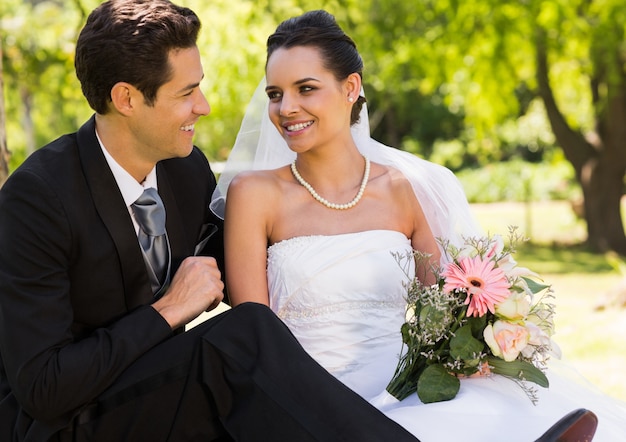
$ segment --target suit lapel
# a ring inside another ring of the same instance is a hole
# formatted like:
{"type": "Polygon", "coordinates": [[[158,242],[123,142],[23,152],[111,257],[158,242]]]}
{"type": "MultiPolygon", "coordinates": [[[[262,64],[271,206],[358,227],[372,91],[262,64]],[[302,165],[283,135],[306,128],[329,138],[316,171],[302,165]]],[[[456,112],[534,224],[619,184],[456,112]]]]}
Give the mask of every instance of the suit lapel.
{"type": "Polygon", "coordinates": [[[123,276],[126,305],[129,310],[144,304],[151,303],[153,297],[144,261],[137,240],[130,216],[116,182],[107,164],[96,137],[95,132],[95,117],[93,117],[79,129],[77,137],[79,153],[86,180],[90,189],[96,209],[107,228],[117,249],[120,265],[123,276]]]}
{"type": "Polygon", "coordinates": [[[162,163],[157,163],[157,177],[159,194],[163,201],[166,211],[166,228],[170,243],[172,260],[172,269],[177,269],[182,259],[191,254],[190,250],[193,245],[187,244],[186,236],[184,228],[184,223],[177,202],[166,168],[162,163]]]}

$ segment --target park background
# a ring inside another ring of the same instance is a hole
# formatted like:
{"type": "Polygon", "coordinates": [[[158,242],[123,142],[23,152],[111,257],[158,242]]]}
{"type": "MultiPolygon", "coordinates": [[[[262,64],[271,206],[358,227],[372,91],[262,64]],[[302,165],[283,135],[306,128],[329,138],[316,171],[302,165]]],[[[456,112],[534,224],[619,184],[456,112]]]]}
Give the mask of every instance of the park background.
{"type": "MultiPolygon", "coordinates": [[[[622,374],[626,365],[626,238],[624,234],[626,150],[626,3],[622,0],[355,0],[304,1],[292,0],[181,0],[177,3],[193,8],[204,22],[199,42],[205,73],[202,86],[213,112],[196,125],[196,143],[217,168],[228,156],[248,101],[264,73],[265,40],[280,21],[310,9],[323,8],[334,14],[342,27],[355,40],[365,62],[364,83],[373,135],[376,139],[449,167],[460,178],[476,215],[488,233],[503,233],[513,224],[530,240],[517,249],[516,260],[542,275],[556,292],[556,339],[566,359],[575,365],[592,383],[608,394],[626,401],[626,387],[622,374]]],[[[31,152],[64,133],[75,131],[92,113],[83,98],[73,68],[74,43],[89,11],[101,2],[94,0],[2,0],[0,7],[0,93],[0,184],[31,152]]]]}

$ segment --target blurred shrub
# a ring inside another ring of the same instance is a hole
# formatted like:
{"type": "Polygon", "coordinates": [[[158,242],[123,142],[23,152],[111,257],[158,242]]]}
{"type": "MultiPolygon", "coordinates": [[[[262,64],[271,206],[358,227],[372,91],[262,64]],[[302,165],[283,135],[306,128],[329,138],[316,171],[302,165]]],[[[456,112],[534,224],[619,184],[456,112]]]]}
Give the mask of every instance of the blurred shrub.
{"type": "Polygon", "coordinates": [[[506,201],[573,200],[580,195],[579,187],[575,180],[572,166],[564,161],[530,163],[518,160],[508,161],[509,162],[492,163],[479,168],[461,170],[456,173],[464,188],[469,201],[473,203],[486,203],[506,201]]]}

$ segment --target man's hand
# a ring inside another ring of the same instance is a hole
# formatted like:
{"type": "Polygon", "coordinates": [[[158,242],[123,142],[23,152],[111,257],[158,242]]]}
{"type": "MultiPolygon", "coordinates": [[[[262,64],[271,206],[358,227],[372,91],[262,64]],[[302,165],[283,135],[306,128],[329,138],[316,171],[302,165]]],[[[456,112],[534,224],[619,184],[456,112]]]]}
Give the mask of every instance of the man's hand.
{"type": "Polygon", "coordinates": [[[173,329],[183,326],[205,311],[209,311],[217,307],[223,298],[224,285],[220,277],[221,275],[215,259],[211,257],[188,257],[181,264],[173,278],[170,287],[164,295],[152,305],[163,317],[173,329]]]}

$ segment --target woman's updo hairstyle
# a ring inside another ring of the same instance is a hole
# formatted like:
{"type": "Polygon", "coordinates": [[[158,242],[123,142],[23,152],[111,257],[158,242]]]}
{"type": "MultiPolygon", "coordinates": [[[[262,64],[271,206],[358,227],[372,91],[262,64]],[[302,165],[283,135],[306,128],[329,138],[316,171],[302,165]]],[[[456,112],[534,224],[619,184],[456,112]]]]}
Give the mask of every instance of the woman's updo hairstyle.
{"type": "MultiPolygon", "coordinates": [[[[335,20],[334,16],[323,10],[314,10],[286,20],[279,25],[276,30],[267,40],[267,57],[268,61],[274,50],[281,48],[287,49],[299,46],[307,46],[319,49],[325,68],[332,72],[338,81],[345,80],[351,73],[357,73],[362,79],[363,62],[352,39],[344,33],[335,20]]],[[[352,108],[351,117],[351,126],[359,121],[359,115],[362,107],[365,102],[365,97],[359,95],[352,108]]]]}

